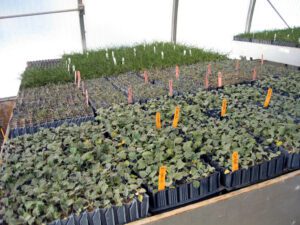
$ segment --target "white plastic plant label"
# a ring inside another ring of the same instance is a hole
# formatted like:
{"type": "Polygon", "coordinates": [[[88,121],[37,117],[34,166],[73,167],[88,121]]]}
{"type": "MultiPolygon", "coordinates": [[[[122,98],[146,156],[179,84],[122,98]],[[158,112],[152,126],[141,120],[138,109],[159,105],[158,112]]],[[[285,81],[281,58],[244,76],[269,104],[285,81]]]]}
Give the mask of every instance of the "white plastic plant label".
{"type": "Polygon", "coordinates": [[[164,58],[164,52],[162,50],[161,55],[162,61],[164,58]]]}
{"type": "Polygon", "coordinates": [[[186,56],[186,50],[184,50],[183,53],[184,56],[186,56]]]}
{"type": "Polygon", "coordinates": [[[68,64],[71,64],[71,58],[68,58],[68,64]]]}
{"type": "Polygon", "coordinates": [[[176,49],[176,45],[173,45],[173,49],[175,50],[176,49]]]}
{"type": "Polygon", "coordinates": [[[153,49],[155,55],[156,53],[156,47],[154,45],[153,49]]]}
{"type": "Polygon", "coordinates": [[[87,58],[89,56],[89,52],[87,52],[86,54],[87,58]]]}
{"type": "Polygon", "coordinates": [[[114,51],[112,51],[112,58],[115,58],[114,51]]]}
{"type": "Polygon", "coordinates": [[[122,65],[126,64],[125,63],[125,59],[126,58],[122,57],[122,65]]]}
{"type": "Polygon", "coordinates": [[[68,64],[67,67],[68,72],[70,72],[70,64],[68,64]]]}
{"type": "Polygon", "coordinates": [[[107,61],[109,59],[109,55],[107,51],[106,54],[105,53],[106,56],[107,61]]]}
{"type": "Polygon", "coordinates": [[[275,32],[274,37],[274,41],[276,41],[277,35],[275,32]]]}
{"type": "Polygon", "coordinates": [[[192,51],[193,50],[189,49],[189,55],[192,56],[192,51]]]}
{"type": "Polygon", "coordinates": [[[114,65],[117,65],[117,62],[115,57],[113,57],[113,61],[114,65]]]}
{"type": "Polygon", "coordinates": [[[75,65],[72,65],[72,70],[74,73],[75,69],[75,65]]]}
{"type": "Polygon", "coordinates": [[[144,51],[146,47],[146,46],[145,42],[144,45],[144,51]]]}
{"type": "Polygon", "coordinates": [[[132,49],[134,50],[134,57],[136,57],[136,48],[132,49]]]}

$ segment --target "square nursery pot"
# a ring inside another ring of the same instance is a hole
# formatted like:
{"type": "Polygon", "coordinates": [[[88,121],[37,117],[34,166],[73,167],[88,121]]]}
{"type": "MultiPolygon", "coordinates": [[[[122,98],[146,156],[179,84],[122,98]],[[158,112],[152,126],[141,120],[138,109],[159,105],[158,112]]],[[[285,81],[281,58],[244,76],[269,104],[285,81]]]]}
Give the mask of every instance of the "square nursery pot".
{"type": "Polygon", "coordinates": [[[50,223],[47,225],[118,225],[127,223],[132,222],[139,219],[144,218],[148,215],[149,205],[149,196],[145,194],[142,202],[135,199],[129,204],[125,204],[119,207],[113,207],[105,209],[96,209],[91,212],[82,212],[79,216],[75,215],[70,215],[67,219],[61,220],[57,220],[50,223]]]}
{"type": "Polygon", "coordinates": [[[166,188],[165,190],[159,191],[155,193],[151,189],[147,188],[150,201],[150,213],[156,213],[168,210],[189,203],[203,199],[207,197],[218,193],[222,190],[220,183],[220,172],[216,172],[211,175],[205,178],[199,179],[200,185],[198,188],[193,187],[192,182],[184,184],[179,185],[174,188],[166,188]]]}
{"type": "Polygon", "coordinates": [[[226,174],[224,174],[225,169],[221,168],[222,172],[221,173],[221,182],[225,187],[228,191],[244,187],[263,181],[267,180],[280,175],[284,173],[285,163],[285,157],[283,153],[278,156],[274,158],[271,160],[252,166],[247,169],[242,169],[226,174]]]}
{"type": "Polygon", "coordinates": [[[9,137],[10,139],[27,134],[33,134],[37,132],[42,128],[55,128],[60,126],[65,123],[70,124],[74,124],[79,125],[84,122],[92,121],[94,120],[94,116],[86,116],[82,117],[78,117],[69,119],[57,120],[56,121],[39,124],[31,125],[33,126],[28,126],[17,128],[12,129],[9,133],[9,137]]]}

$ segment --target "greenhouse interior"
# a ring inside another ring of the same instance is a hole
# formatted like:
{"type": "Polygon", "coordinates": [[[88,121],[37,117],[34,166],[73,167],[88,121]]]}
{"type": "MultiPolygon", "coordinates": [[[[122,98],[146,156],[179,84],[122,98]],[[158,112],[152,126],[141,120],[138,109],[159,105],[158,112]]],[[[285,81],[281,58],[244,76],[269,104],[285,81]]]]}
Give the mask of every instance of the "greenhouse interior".
{"type": "Polygon", "coordinates": [[[300,0],[234,0],[230,1],[166,0],[113,0],[107,1],[85,0],[0,0],[0,63],[0,225],[178,225],[300,225],[300,0]]]}

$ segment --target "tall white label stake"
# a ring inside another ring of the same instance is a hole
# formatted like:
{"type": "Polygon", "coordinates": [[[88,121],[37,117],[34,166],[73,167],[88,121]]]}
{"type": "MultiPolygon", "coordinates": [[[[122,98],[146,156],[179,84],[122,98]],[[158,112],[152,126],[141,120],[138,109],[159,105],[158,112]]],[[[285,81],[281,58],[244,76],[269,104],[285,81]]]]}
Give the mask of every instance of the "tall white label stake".
{"type": "Polygon", "coordinates": [[[70,64],[68,62],[67,69],[69,73],[70,71],[70,64]]]}
{"type": "Polygon", "coordinates": [[[72,70],[74,73],[75,69],[75,65],[72,65],[72,70]]]}
{"type": "Polygon", "coordinates": [[[134,48],[134,57],[136,57],[136,48],[134,48]]]}
{"type": "Polygon", "coordinates": [[[109,59],[109,55],[107,51],[106,54],[105,53],[106,56],[107,61],[109,59]]]}
{"type": "Polygon", "coordinates": [[[175,50],[176,49],[176,45],[173,45],[173,49],[175,50]]]}
{"type": "Polygon", "coordinates": [[[164,52],[162,50],[161,55],[162,61],[164,58],[164,52]]]}
{"type": "Polygon", "coordinates": [[[186,50],[184,50],[183,53],[184,57],[186,54],[186,50]]]}
{"type": "Polygon", "coordinates": [[[114,65],[117,65],[116,59],[117,58],[113,57],[113,61],[114,65]]]}
{"type": "Polygon", "coordinates": [[[274,37],[274,41],[276,41],[277,36],[275,32],[274,37]]]}
{"type": "Polygon", "coordinates": [[[126,58],[122,57],[122,65],[126,64],[125,63],[125,59],[126,58]]]}
{"type": "Polygon", "coordinates": [[[155,55],[156,53],[156,47],[155,46],[153,47],[154,53],[155,55]]]}
{"type": "Polygon", "coordinates": [[[71,64],[71,58],[68,58],[68,64],[71,64]]]}
{"type": "Polygon", "coordinates": [[[112,51],[112,58],[115,58],[114,51],[112,51]]]}
{"type": "Polygon", "coordinates": [[[192,50],[190,48],[189,53],[189,55],[192,56],[192,50]]]}

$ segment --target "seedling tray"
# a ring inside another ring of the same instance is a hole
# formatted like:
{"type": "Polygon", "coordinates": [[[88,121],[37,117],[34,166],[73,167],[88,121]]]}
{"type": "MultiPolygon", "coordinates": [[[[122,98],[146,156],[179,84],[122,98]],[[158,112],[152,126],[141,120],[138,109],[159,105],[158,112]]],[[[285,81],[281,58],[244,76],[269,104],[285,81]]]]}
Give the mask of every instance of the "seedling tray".
{"type": "Polygon", "coordinates": [[[26,126],[22,128],[15,128],[9,131],[9,139],[14,138],[27,134],[33,134],[37,132],[42,128],[55,128],[60,126],[65,123],[70,124],[74,124],[79,125],[84,122],[90,121],[94,121],[94,116],[88,116],[84,117],[70,118],[67,119],[44,123],[31,126],[26,126]]]}
{"type": "Polygon", "coordinates": [[[207,197],[218,193],[222,191],[223,189],[220,184],[220,172],[216,172],[211,175],[205,178],[199,180],[200,182],[200,187],[196,188],[193,186],[192,182],[176,186],[175,188],[168,188],[164,190],[155,193],[148,188],[146,188],[150,199],[150,213],[156,213],[169,210],[185,204],[193,202],[198,201],[207,197]]]}
{"type": "Polygon", "coordinates": [[[288,153],[285,155],[286,159],[285,165],[287,170],[295,170],[300,169],[300,153],[288,153]]]}
{"type": "Polygon", "coordinates": [[[149,196],[145,194],[142,202],[135,199],[129,204],[125,204],[119,207],[113,207],[106,209],[96,209],[91,212],[84,212],[78,216],[74,215],[69,216],[67,219],[61,220],[57,220],[50,223],[47,225],[118,225],[128,223],[145,217],[148,215],[149,205],[149,196]]]}
{"type": "Polygon", "coordinates": [[[243,38],[236,36],[235,35],[233,39],[236,41],[249,42],[264,44],[274,45],[281,46],[294,47],[299,48],[300,46],[300,45],[295,43],[283,41],[264,40],[257,39],[253,38],[243,38]]]}
{"type": "Polygon", "coordinates": [[[251,185],[260,182],[267,180],[280,175],[284,173],[285,163],[285,156],[283,152],[280,155],[272,159],[250,167],[247,169],[240,169],[236,171],[225,174],[225,168],[221,167],[215,161],[210,161],[211,164],[218,169],[221,173],[221,183],[225,188],[225,189],[229,191],[237,189],[251,185]]]}

